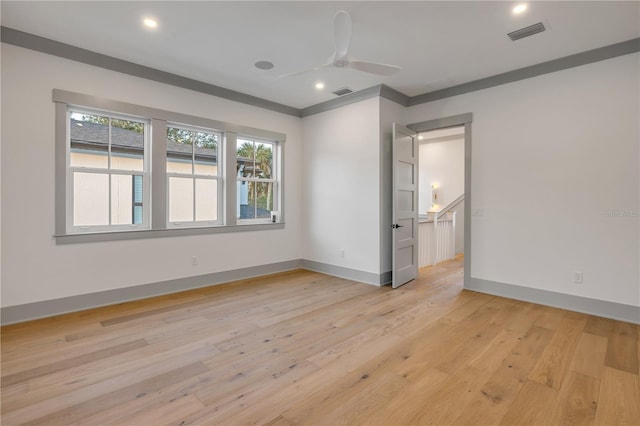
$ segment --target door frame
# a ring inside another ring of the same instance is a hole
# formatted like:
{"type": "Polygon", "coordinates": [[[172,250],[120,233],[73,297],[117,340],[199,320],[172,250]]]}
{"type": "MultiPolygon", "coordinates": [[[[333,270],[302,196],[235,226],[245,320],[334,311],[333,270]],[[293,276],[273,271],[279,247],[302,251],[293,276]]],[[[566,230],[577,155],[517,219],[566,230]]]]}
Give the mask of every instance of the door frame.
{"type": "Polygon", "coordinates": [[[472,163],[472,147],[471,126],[473,119],[473,113],[463,114],[409,124],[406,127],[418,133],[433,130],[451,127],[464,126],[464,142],[465,150],[464,154],[465,158],[464,171],[464,216],[464,288],[468,288],[471,283],[471,211],[472,189],[471,181],[472,163]]]}

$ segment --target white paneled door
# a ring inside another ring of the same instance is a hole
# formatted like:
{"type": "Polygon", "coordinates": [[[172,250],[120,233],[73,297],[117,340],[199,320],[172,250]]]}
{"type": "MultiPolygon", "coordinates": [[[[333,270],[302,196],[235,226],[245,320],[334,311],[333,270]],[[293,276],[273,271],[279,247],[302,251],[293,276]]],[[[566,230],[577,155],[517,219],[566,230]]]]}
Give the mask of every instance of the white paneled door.
{"type": "Polygon", "coordinates": [[[393,123],[393,219],[392,223],[393,233],[393,248],[392,287],[396,288],[416,278],[418,271],[418,145],[417,136],[414,131],[397,124],[393,123]]]}

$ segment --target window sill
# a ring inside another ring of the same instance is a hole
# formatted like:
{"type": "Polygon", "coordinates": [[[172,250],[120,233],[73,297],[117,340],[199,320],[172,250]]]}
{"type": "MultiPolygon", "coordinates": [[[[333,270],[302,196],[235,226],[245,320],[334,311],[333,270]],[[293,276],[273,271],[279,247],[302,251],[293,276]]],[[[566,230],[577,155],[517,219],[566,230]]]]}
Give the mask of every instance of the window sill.
{"type": "Polygon", "coordinates": [[[246,232],[279,229],[284,229],[285,223],[261,223],[259,224],[242,224],[231,226],[223,226],[178,228],[147,230],[117,231],[97,232],[93,233],[73,234],[54,235],[57,245],[64,244],[87,243],[150,238],[154,238],[216,234],[236,232],[246,232]]]}

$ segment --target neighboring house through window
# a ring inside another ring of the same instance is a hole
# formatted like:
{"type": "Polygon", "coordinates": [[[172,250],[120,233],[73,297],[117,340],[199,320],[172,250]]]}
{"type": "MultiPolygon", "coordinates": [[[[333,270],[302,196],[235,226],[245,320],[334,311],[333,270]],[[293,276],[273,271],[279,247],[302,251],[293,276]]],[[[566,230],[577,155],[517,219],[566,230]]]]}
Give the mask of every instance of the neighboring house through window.
{"type": "Polygon", "coordinates": [[[148,222],[145,207],[149,192],[145,188],[148,172],[147,160],[145,155],[149,122],[71,109],[69,113],[69,175],[71,214],[69,218],[71,229],[82,230],[128,229],[147,226],[148,222]]]}
{"type": "Polygon", "coordinates": [[[167,127],[167,158],[168,198],[169,222],[177,226],[186,223],[219,224],[221,202],[217,202],[222,191],[222,181],[220,180],[218,162],[220,146],[221,134],[210,130],[192,129],[172,125],[167,127]]]}

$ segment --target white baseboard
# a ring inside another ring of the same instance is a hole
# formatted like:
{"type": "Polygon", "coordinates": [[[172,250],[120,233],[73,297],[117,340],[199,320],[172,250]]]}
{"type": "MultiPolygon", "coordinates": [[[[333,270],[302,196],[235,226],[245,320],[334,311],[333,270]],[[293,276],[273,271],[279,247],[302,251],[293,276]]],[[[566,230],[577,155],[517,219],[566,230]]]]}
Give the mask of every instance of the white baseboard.
{"type": "Polygon", "coordinates": [[[276,273],[288,271],[301,268],[301,259],[287,261],[189,277],[110,290],[43,301],[5,307],[1,308],[1,324],[5,325],[104,306],[189,290],[214,285],[276,273]]]}
{"type": "Polygon", "coordinates": [[[562,293],[507,284],[475,278],[471,278],[465,285],[465,289],[489,294],[568,310],[632,323],[640,324],[640,306],[629,305],[562,293]]]}
{"type": "Polygon", "coordinates": [[[378,274],[354,269],[339,266],[320,262],[310,260],[302,259],[302,267],[309,270],[343,278],[360,282],[377,286],[381,286],[390,282],[391,280],[391,271],[382,274],[378,274]]]}
{"type": "MultiPolygon", "coordinates": [[[[1,308],[1,324],[6,325],[114,304],[219,284],[302,268],[376,286],[381,286],[391,282],[391,271],[378,274],[305,259],[297,259],[287,261],[177,279],[56,299],[5,307],[1,308]]],[[[575,311],[617,320],[640,324],[640,306],[629,305],[543,290],[507,284],[474,278],[470,278],[465,285],[465,289],[518,300],[575,311]]]]}

